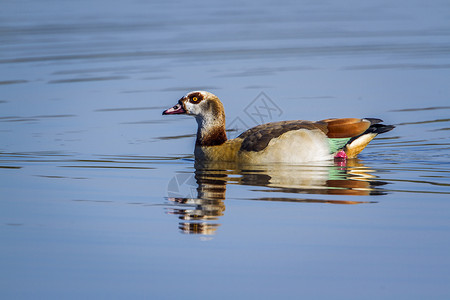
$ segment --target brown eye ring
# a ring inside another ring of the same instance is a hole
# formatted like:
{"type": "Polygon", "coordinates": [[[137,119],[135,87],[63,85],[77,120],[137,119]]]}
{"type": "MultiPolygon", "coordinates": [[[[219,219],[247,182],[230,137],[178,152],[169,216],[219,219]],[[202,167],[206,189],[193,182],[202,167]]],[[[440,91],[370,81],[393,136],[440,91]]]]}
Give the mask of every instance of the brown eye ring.
{"type": "Polygon", "coordinates": [[[201,94],[197,93],[194,94],[189,96],[188,98],[190,103],[196,104],[200,103],[203,99],[203,96],[201,94]]]}

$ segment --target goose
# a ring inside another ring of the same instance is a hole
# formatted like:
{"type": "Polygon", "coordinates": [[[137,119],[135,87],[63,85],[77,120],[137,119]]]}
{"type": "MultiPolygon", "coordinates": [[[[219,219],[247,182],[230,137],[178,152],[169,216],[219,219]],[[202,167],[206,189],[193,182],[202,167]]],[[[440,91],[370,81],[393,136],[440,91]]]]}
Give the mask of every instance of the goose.
{"type": "Polygon", "coordinates": [[[184,114],[194,116],[198,125],[195,147],[195,159],[199,161],[223,161],[253,164],[278,163],[300,163],[338,159],[348,159],[355,158],[368,144],[376,135],[392,130],[395,126],[381,124],[382,120],[375,118],[333,118],[317,121],[310,121],[298,120],[274,122],[258,125],[245,131],[233,139],[227,139],[225,127],[225,117],[224,106],[217,96],[207,91],[191,91],[181,98],[176,105],[166,110],[161,114],[166,115],[184,114]]]}

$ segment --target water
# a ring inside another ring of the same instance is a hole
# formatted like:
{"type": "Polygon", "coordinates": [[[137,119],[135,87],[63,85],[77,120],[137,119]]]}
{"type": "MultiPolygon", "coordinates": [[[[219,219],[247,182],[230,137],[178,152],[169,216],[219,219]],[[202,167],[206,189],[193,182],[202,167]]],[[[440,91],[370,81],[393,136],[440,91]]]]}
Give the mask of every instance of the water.
{"type": "Polygon", "coordinates": [[[36,298],[223,298],[406,299],[448,299],[450,275],[450,146],[449,129],[450,7],[446,1],[350,2],[344,6],[333,2],[286,1],[237,3],[145,1],[77,1],[67,2],[44,0],[3,2],[0,17],[0,229],[1,241],[0,295],[5,299],[36,298]],[[189,90],[206,89],[218,95],[225,103],[229,136],[262,122],[295,119],[317,120],[332,117],[379,117],[397,128],[375,139],[357,160],[341,165],[330,162],[293,166],[239,166],[227,164],[195,164],[192,155],[196,124],[190,117],[160,116],[163,109],[170,107],[189,90]]]}

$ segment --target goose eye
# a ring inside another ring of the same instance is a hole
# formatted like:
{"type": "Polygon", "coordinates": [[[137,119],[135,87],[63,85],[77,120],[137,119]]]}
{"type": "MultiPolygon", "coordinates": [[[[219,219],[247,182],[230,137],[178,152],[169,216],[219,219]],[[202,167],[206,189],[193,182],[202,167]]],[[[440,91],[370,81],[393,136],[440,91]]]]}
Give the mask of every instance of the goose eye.
{"type": "Polygon", "coordinates": [[[190,102],[194,104],[198,104],[199,103],[203,100],[203,96],[198,94],[198,93],[191,95],[188,97],[189,101],[190,102]]]}

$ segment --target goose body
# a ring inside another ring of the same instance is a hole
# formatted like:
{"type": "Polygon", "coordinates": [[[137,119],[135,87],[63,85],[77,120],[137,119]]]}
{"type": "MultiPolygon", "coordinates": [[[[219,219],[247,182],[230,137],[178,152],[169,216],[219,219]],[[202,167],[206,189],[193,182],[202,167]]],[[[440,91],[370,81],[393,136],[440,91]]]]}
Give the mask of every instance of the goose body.
{"type": "Polygon", "coordinates": [[[329,119],[314,122],[299,120],[268,123],[256,126],[245,131],[236,138],[228,140],[225,129],[225,115],[223,105],[217,96],[205,91],[193,91],[181,98],[175,106],[164,111],[162,115],[177,114],[186,114],[195,116],[198,126],[195,149],[195,160],[210,161],[228,161],[253,164],[258,164],[278,162],[283,163],[300,163],[333,159],[334,157],[347,158],[355,158],[376,135],[392,130],[394,126],[381,124],[381,119],[365,118],[367,119],[351,118],[329,119]]]}

